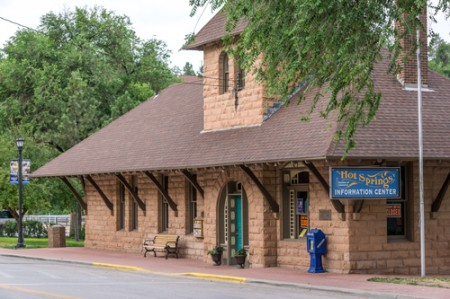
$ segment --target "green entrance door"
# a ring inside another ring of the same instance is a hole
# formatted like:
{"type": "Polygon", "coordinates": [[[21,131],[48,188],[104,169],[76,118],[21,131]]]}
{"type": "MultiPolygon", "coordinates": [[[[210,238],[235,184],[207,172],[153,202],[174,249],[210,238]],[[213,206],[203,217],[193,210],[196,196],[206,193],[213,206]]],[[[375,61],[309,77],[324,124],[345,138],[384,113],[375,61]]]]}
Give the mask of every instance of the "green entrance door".
{"type": "Polygon", "coordinates": [[[242,207],[242,197],[234,195],[229,197],[228,203],[229,203],[228,209],[229,213],[229,242],[230,256],[234,255],[235,250],[239,249],[243,247],[243,230],[242,207]]]}
{"type": "Polygon", "coordinates": [[[226,251],[223,257],[223,262],[228,265],[235,264],[234,256],[236,251],[247,246],[248,246],[248,204],[245,192],[242,188],[242,185],[236,181],[229,181],[220,196],[220,201],[218,205],[218,220],[219,232],[217,241],[226,247],[226,251]]]}
{"type": "Polygon", "coordinates": [[[235,197],[236,205],[236,244],[235,249],[238,250],[243,247],[243,235],[242,206],[242,200],[241,196],[237,196],[235,197]]]}

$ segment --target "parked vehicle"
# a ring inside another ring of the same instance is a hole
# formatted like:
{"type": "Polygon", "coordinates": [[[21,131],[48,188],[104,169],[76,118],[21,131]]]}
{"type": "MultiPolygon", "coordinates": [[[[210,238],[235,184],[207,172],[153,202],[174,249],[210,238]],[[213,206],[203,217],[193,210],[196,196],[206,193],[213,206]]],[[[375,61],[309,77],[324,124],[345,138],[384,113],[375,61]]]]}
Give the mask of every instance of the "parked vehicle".
{"type": "Polygon", "coordinates": [[[0,218],[13,218],[12,214],[7,210],[1,210],[0,213],[0,218]]]}

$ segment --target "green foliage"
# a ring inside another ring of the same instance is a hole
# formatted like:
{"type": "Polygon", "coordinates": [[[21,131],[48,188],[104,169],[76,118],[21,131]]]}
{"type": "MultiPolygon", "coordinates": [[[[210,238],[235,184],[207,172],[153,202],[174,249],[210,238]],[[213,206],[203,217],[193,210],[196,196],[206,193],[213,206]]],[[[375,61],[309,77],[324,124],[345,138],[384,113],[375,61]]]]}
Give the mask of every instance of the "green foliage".
{"type": "Polygon", "coordinates": [[[143,41],[136,37],[129,20],[126,16],[117,16],[107,10],[97,7],[90,10],[79,8],[59,14],[49,13],[43,16],[39,31],[21,30],[11,39],[3,50],[6,58],[0,61],[0,71],[2,78],[0,85],[2,108],[0,114],[5,116],[4,121],[8,126],[22,124],[37,141],[51,145],[62,153],[120,115],[126,112],[176,80],[168,65],[169,53],[164,43],[155,39],[143,41]]]}
{"type": "Polygon", "coordinates": [[[444,40],[437,34],[432,37],[430,42],[429,49],[429,67],[435,71],[444,75],[450,78],[450,44],[444,40]]]}
{"type": "MultiPolygon", "coordinates": [[[[23,233],[24,237],[43,238],[47,238],[47,227],[45,227],[43,223],[33,220],[23,221],[23,233]]],[[[0,236],[15,237],[18,231],[18,225],[16,221],[7,221],[0,225],[0,236]]]]}
{"type": "MultiPolygon", "coordinates": [[[[18,186],[9,184],[9,163],[11,159],[17,159],[18,155],[17,149],[15,145],[15,138],[19,136],[23,136],[25,140],[25,145],[23,149],[23,157],[31,160],[31,170],[33,171],[42,165],[56,154],[56,150],[44,144],[37,143],[22,130],[17,127],[14,134],[7,130],[0,132],[0,208],[9,210],[13,215],[17,216],[18,204],[18,186]]],[[[61,201],[67,203],[70,197],[55,189],[56,183],[46,180],[31,180],[30,185],[23,185],[23,209],[25,213],[28,211],[40,211],[50,209],[52,205],[55,201],[61,201]]]]}
{"type": "MultiPolygon", "coordinates": [[[[25,238],[24,242],[26,246],[24,250],[28,249],[37,248],[47,248],[48,246],[48,239],[46,238],[25,238]]],[[[1,237],[0,240],[0,247],[4,248],[8,248],[12,249],[16,247],[17,241],[17,237],[1,237]]],[[[84,247],[84,241],[76,241],[70,238],[66,238],[66,246],[69,247],[84,247]]]]}
{"type": "Polygon", "coordinates": [[[218,254],[222,254],[224,250],[223,246],[219,245],[221,244],[216,244],[218,245],[215,245],[213,249],[209,250],[208,250],[207,254],[209,255],[218,254]]]}
{"type": "Polygon", "coordinates": [[[368,279],[368,281],[375,282],[389,283],[398,284],[417,285],[431,287],[450,288],[450,278],[446,277],[402,277],[404,278],[396,277],[373,277],[368,279]]]}
{"type": "Polygon", "coordinates": [[[234,256],[246,256],[247,254],[246,250],[244,249],[246,248],[241,248],[236,251],[235,252],[234,256]]]}
{"type": "MultiPolygon", "coordinates": [[[[132,29],[130,20],[125,16],[119,16],[100,7],[91,9],[77,8],[73,11],[67,10],[59,14],[49,13],[43,16],[38,30],[19,30],[0,51],[0,138],[0,207],[15,212],[18,208],[17,186],[9,184],[9,160],[18,157],[14,142],[15,138],[20,136],[25,138],[24,158],[31,159],[31,168],[32,172],[59,154],[70,148],[113,120],[136,106],[170,84],[178,80],[169,66],[170,53],[163,42],[155,39],[141,41],[132,29]]],[[[66,213],[75,207],[73,196],[59,180],[32,180],[31,184],[24,187],[24,210],[39,213],[53,212],[66,213]]],[[[78,192],[82,190],[79,180],[71,180],[78,192]]]]}
{"type": "Polygon", "coordinates": [[[79,236],[80,241],[81,240],[85,240],[85,226],[84,224],[81,228],[79,236]]]}
{"type": "Polygon", "coordinates": [[[188,75],[195,76],[196,74],[193,68],[193,65],[191,63],[187,62],[186,62],[183,68],[183,75],[188,75]]]}
{"type": "Polygon", "coordinates": [[[203,63],[202,63],[199,68],[197,72],[197,76],[202,77],[203,77],[204,70],[204,66],[203,63]]]}
{"type": "Polygon", "coordinates": [[[25,237],[32,237],[39,238],[46,237],[48,236],[48,232],[46,227],[44,226],[42,222],[34,220],[28,220],[23,222],[24,227],[22,228],[24,228],[23,232],[25,237]]]}
{"type": "MultiPolygon", "coordinates": [[[[327,106],[320,112],[323,117],[328,117],[333,111],[342,125],[337,135],[338,139],[345,138],[347,151],[355,146],[355,133],[358,127],[367,125],[375,116],[382,95],[375,89],[371,74],[375,63],[380,60],[380,49],[387,46],[391,54],[391,62],[390,73],[395,74],[401,70],[397,60],[401,47],[400,43],[393,38],[415,31],[415,28],[422,28],[416,17],[428,5],[426,0],[378,1],[336,1],[322,0],[286,1],[216,0],[190,0],[193,16],[199,7],[211,3],[213,9],[222,8],[227,16],[227,31],[231,32],[241,19],[249,22],[237,41],[229,35],[223,40],[229,52],[240,57],[243,65],[247,72],[254,71],[258,80],[264,83],[268,91],[268,96],[277,97],[287,100],[300,83],[307,83],[305,93],[311,91],[316,95],[310,110],[314,110],[318,99],[325,95],[329,98],[327,106]],[[400,32],[393,26],[396,22],[408,28],[405,33],[400,32]]],[[[434,9],[439,11],[449,12],[450,0],[440,0],[434,9]]]]}
{"type": "Polygon", "coordinates": [[[7,221],[0,227],[1,229],[0,236],[5,236],[12,237],[16,235],[17,231],[17,222],[15,221],[7,221]]]}

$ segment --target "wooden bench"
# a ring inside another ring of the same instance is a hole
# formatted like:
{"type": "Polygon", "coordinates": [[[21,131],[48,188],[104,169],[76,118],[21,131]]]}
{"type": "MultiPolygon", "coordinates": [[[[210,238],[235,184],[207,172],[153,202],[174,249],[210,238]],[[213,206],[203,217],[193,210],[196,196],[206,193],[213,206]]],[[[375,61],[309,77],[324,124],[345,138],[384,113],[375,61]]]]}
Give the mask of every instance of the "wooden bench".
{"type": "Polygon", "coordinates": [[[155,235],[153,239],[144,239],[143,245],[144,253],[144,257],[146,257],[147,252],[153,252],[156,258],[156,251],[165,252],[165,258],[168,259],[169,254],[175,254],[176,258],[178,258],[178,244],[179,236],[175,235],[161,234],[157,234],[159,235],[155,235]]]}

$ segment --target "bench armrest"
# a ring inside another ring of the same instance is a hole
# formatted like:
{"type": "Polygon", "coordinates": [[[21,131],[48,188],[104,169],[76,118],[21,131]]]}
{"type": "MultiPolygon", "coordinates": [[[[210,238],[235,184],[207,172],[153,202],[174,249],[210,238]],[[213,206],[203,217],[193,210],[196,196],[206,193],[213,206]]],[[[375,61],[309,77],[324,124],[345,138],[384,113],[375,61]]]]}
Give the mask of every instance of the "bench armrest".
{"type": "Polygon", "coordinates": [[[166,244],[166,246],[172,247],[173,248],[177,247],[177,243],[173,241],[168,241],[166,244]]]}
{"type": "Polygon", "coordinates": [[[144,247],[146,245],[153,245],[154,243],[154,239],[144,239],[143,242],[144,247]]]}

